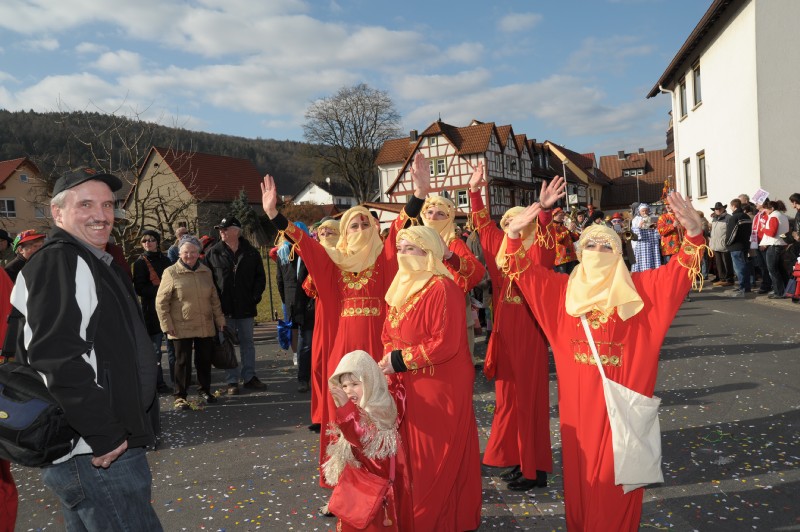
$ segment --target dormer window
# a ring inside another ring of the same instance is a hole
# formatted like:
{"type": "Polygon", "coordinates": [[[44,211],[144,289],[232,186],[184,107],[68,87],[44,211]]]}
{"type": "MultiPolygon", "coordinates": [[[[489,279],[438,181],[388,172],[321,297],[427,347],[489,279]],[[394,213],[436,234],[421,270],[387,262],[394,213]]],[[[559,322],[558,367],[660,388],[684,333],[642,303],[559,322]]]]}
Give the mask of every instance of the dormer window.
{"type": "Polygon", "coordinates": [[[27,174],[20,174],[19,176],[21,184],[22,183],[27,183],[29,182],[29,178],[27,174]]]}

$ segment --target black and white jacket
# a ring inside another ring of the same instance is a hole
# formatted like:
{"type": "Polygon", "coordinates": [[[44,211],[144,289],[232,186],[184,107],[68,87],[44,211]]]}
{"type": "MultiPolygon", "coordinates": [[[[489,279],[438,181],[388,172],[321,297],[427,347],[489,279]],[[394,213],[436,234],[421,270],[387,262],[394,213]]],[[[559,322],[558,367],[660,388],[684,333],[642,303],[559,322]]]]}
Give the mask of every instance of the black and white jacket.
{"type": "Polygon", "coordinates": [[[54,461],[58,463],[80,454],[105,455],[127,440],[129,448],[148,446],[153,442],[153,431],[146,411],[154,402],[156,363],[133,289],[127,275],[116,265],[102,260],[84,244],[62,229],[54,229],[42,249],[33,256],[17,279],[11,298],[12,305],[25,316],[24,327],[19,328],[17,352],[23,353],[31,366],[43,376],[51,393],[61,405],[71,426],[81,437],[71,454],[54,461]],[[87,340],[87,330],[91,336],[91,327],[96,330],[92,347],[87,340]]]}

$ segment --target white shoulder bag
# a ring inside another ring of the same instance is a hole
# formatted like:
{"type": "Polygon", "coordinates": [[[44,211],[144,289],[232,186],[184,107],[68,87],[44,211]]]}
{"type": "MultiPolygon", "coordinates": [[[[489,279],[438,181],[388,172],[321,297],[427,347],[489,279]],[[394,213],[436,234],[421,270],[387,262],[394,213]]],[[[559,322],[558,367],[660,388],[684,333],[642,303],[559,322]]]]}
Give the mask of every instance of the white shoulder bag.
{"type": "Polygon", "coordinates": [[[657,397],[647,397],[616,382],[607,379],[585,315],[582,315],[581,321],[602,379],[606,406],[611,429],[614,460],[615,484],[622,485],[624,493],[651,484],[664,482],[661,466],[661,437],[658,410],[661,400],[657,397]]]}

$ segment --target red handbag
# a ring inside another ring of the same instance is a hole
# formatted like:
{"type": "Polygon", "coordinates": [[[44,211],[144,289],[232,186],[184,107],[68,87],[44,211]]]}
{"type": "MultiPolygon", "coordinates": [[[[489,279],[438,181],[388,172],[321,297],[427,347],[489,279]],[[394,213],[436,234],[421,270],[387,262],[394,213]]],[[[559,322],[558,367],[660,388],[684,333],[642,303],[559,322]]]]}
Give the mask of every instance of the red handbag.
{"type": "Polygon", "coordinates": [[[385,516],[383,525],[389,527],[393,524],[388,514],[388,491],[394,481],[395,467],[395,457],[393,456],[390,463],[390,478],[387,479],[371,473],[362,467],[354,467],[347,465],[341,475],[328,503],[328,510],[344,522],[358,529],[365,529],[372,523],[379,509],[383,506],[385,516]]]}

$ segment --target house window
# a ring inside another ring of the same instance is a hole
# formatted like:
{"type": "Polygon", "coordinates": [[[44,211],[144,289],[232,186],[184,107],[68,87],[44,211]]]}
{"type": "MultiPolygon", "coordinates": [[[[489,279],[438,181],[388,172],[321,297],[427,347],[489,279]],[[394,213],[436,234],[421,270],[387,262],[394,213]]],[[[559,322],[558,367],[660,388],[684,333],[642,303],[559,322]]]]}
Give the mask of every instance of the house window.
{"type": "Polygon", "coordinates": [[[433,146],[437,145],[438,139],[438,137],[434,137],[436,136],[432,137],[429,137],[428,142],[429,146],[433,146]]]}
{"type": "Polygon", "coordinates": [[[644,169],[638,169],[637,171],[637,175],[642,176],[644,173],[644,169]]]}
{"type": "Polygon", "coordinates": [[[686,116],[688,111],[687,108],[686,82],[684,78],[680,83],[679,88],[679,92],[678,96],[679,98],[680,116],[681,118],[686,116]]]}
{"type": "Polygon", "coordinates": [[[446,166],[446,161],[443,159],[437,159],[436,162],[436,174],[439,175],[444,175],[447,173],[446,166]]]}
{"type": "Polygon", "coordinates": [[[517,173],[517,162],[515,158],[511,158],[510,161],[509,167],[510,171],[513,175],[517,173]]]}
{"type": "Polygon", "coordinates": [[[704,152],[697,153],[698,180],[699,182],[699,197],[703,197],[707,196],[706,168],[705,161],[705,157],[704,152]]]}
{"type": "Polygon", "coordinates": [[[695,107],[702,102],[701,81],[701,77],[700,68],[699,64],[693,67],[693,84],[694,102],[695,107]]]}
{"type": "Polygon", "coordinates": [[[15,218],[16,216],[15,199],[0,199],[0,217],[11,218],[15,218]]]}
{"type": "Polygon", "coordinates": [[[28,175],[26,174],[20,174],[19,176],[21,184],[22,183],[28,183],[29,181],[28,175]]]}
{"type": "Polygon", "coordinates": [[[39,219],[43,219],[47,217],[47,211],[45,206],[41,205],[36,205],[34,206],[35,218],[39,219]]]}
{"type": "Polygon", "coordinates": [[[690,159],[686,158],[683,162],[684,177],[685,193],[686,197],[692,198],[691,171],[690,173],[690,159]]]}
{"type": "Polygon", "coordinates": [[[456,190],[456,204],[457,208],[469,208],[469,203],[468,194],[466,189],[456,190]]]}

